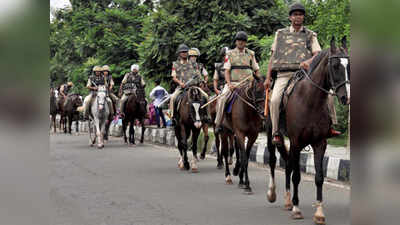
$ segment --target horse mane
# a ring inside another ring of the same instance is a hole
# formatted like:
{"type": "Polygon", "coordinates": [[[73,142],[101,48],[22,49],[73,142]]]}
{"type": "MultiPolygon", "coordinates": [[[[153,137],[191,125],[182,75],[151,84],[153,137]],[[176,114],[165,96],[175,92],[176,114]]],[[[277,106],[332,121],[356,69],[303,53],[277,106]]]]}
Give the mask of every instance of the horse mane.
{"type": "Polygon", "coordinates": [[[313,60],[310,65],[309,74],[311,75],[312,73],[317,67],[323,58],[329,54],[329,48],[327,49],[325,49],[320,52],[313,60]]]}

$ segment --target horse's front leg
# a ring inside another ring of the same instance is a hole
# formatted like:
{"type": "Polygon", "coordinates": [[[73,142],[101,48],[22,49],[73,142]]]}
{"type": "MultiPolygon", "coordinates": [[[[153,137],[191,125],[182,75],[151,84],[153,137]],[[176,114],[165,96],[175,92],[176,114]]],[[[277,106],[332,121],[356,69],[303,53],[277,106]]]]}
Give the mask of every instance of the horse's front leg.
{"type": "Polygon", "coordinates": [[[229,153],[228,154],[229,149],[228,144],[228,135],[225,133],[220,135],[221,139],[221,155],[224,157],[225,161],[225,180],[226,184],[233,184],[230,172],[229,165],[228,157],[229,153]]]}
{"type": "MultiPolygon", "coordinates": [[[[216,134],[215,137],[215,143],[217,155],[217,169],[222,169],[223,167],[223,161],[221,151],[222,151],[220,145],[221,147],[221,143],[220,140],[221,136],[220,134],[216,134]]],[[[215,132],[214,133],[215,135],[215,132]]]]}
{"type": "Polygon", "coordinates": [[[200,159],[204,160],[205,158],[205,156],[208,144],[209,139],[208,130],[208,125],[205,123],[202,128],[203,128],[204,138],[204,144],[201,155],[200,154],[200,159]]]}
{"type": "Polygon", "coordinates": [[[268,201],[272,203],[276,201],[276,190],[275,175],[275,171],[276,163],[277,159],[275,153],[275,147],[272,143],[272,128],[270,124],[269,125],[266,130],[267,134],[267,147],[269,154],[269,159],[270,175],[269,184],[267,193],[267,197],[268,201]]]}
{"type": "Polygon", "coordinates": [[[174,130],[176,135],[176,137],[178,141],[178,149],[180,156],[178,162],[178,168],[183,169],[184,169],[183,161],[183,157],[182,142],[182,138],[180,125],[176,125],[174,130]]]}
{"type": "Polygon", "coordinates": [[[251,136],[248,137],[248,141],[246,145],[245,156],[241,159],[243,159],[243,164],[242,166],[245,178],[244,185],[245,183],[244,194],[253,194],[250,184],[248,173],[248,165],[250,153],[253,145],[258,135],[254,135],[254,136],[251,137],[251,136]]]}
{"type": "Polygon", "coordinates": [[[141,133],[140,143],[143,143],[144,139],[144,135],[145,129],[144,120],[143,117],[140,121],[140,124],[142,129],[140,130],[142,130],[141,133]]]}
{"type": "Polygon", "coordinates": [[[132,121],[129,126],[129,139],[130,143],[134,145],[135,143],[135,135],[134,124],[132,121]]]}
{"type": "Polygon", "coordinates": [[[181,131],[181,140],[180,144],[181,146],[180,148],[182,152],[183,161],[183,165],[185,170],[189,170],[190,169],[190,165],[188,161],[187,150],[188,146],[187,141],[187,137],[189,136],[190,130],[185,128],[182,128],[181,131]]]}
{"type": "Polygon", "coordinates": [[[198,129],[194,128],[193,130],[192,128],[192,148],[193,158],[191,163],[192,171],[192,172],[196,172],[198,171],[197,164],[198,159],[197,156],[197,145],[198,137],[200,133],[200,129],[198,129]]]}
{"type": "Polygon", "coordinates": [[[73,119],[72,115],[68,115],[68,133],[71,134],[72,134],[72,127],[73,119]]]}
{"type": "Polygon", "coordinates": [[[97,145],[100,150],[103,146],[102,147],[103,139],[102,131],[100,122],[97,118],[95,121],[96,132],[97,140],[97,145]]]}
{"type": "Polygon", "coordinates": [[[323,168],[323,160],[325,153],[327,145],[327,142],[328,141],[324,140],[319,143],[315,144],[312,145],[314,152],[314,160],[316,173],[315,176],[315,183],[317,187],[317,201],[315,205],[316,207],[316,211],[313,217],[314,222],[317,224],[325,224],[325,216],[323,211],[323,207],[322,203],[323,199],[323,185],[324,181],[323,168]]]}

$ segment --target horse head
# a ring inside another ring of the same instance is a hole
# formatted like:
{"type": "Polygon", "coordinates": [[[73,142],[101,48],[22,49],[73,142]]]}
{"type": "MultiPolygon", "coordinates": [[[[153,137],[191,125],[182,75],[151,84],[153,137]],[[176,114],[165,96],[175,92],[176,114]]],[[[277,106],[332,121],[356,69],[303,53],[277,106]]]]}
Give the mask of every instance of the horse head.
{"type": "Polygon", "coordinates": [[[254,77],[258,79],[253,79],[253,81],[252,81],[247,95],[251,98],[252,103],[259,113],[260,113],[264,112],[265,102],[265,89],[264,85],[265,77],[260,77],[262,78],[254,77]]]}
{"type": "Polygon", "coordinates": [[[330,43],[330,49],[329,53],[328,66],[329,86],[334,92],[338,98],[338,100],[344,105],[350,104],[350,64],[347,46],[346,44],[347,40],[345,35],[341,41],[342,47],[337,48],[335,44],[335,37],[333,36],[330,43]]]}
{"type": "Polygon", "coordinates": [[[97,105],[99,112],[103,112],[105,109],[106,101],[107,91],[105,86],[99,86],[98,88],[96,97],[97,105]]]}
{"type": "Polygon", "coordinates": [[[197,88],[198,87],[190,87],[188,90],[188,104],[190,104],[190,109],[189,116],[194,122],[194,126],[198,129],[200,129],[202,125],[200,113],[200,108],[202,100],[202,96],[200,92],[197,88]]]}
{"type": "Polygon", "coordinates": [[[77,94],[73,94],[75,95],[71,95],[71,100],[73,101],[71,101],[73,105],[74,110],[75,109],[82,105],[83,104],[81,96],[77,94]]]}

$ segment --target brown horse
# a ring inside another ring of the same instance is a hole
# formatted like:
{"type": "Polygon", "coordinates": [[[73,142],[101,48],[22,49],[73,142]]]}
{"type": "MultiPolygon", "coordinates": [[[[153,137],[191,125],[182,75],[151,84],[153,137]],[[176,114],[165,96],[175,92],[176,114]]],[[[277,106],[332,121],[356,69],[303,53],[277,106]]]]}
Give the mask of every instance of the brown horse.
{"type": "MultiPolygon", "coordinates": [[[[64,133],[67,133],[71,134],[71,126],[74,119],[76,122],[76,132],[78,132],[78,127],[79,113],[77,110],[78,107],[82,105],[82,100],[78,94],[70,94],[66,97],[70,99],[68,103],[68,104],[64,106],[64,101],[60,101],[60,102],[59,106],[61,110],[60,111],[61,116],[64,130],[64,133]]],[[[61,119],[60,122],[61,124],[61,119]]]]}
{"type": "MultiPolygon", "coordinates": [[[[342,47],[336,48],[334,36],[331,38],[330,48],[323,51],[314,59],[308,73],[303,71],[304,77],[296,83],[292,92],[287,101],[285,112],[286,112],[286,128],[290,143],[290,149],[288,154],[284,151],[280,151],[283,158],[286,159],[286,184],[285,207],[292,210],[292,219],[302,219],[303,217],[299,208],[298,190],[298,186],[300,182],[300,153],[302,149],[308,145],[311,145],[314,151],[315,177],[315,183],[317,187],[316,198],[317,196],[316,211],[313,217],[314,222],[318,224],[325,224],[325,217],[322,207],[322,189],[324,180],[323,169],[323,160],[327,144],[327,140],[331,123],[327,106],[328,95],[331,94],[328,90],[333,90],[333,95],[337,96],[340,102],[345,105],[350,103],[350,70],[349,59],[346,44],[346,38],[342,38],[342,47]],[[290,199],[290,178],[292,178],[294,188],[292,201],[290,199]]],[[[268,141],[270,156],[271,178],[267,197],[270,202],[274,202],[276,198],[274,175],[272,174],[275,167],[274,159],[275,155],[275,149],[270,140],[268,141]]],[[[269,128],[268,135],[272,135],[269,128]]]]}
{"type": "Polygon", "coordinates": [[[262,114],[265,102],[265,90],[263,84],[265,78],[259,78],[255,79],[240,88],[236,89],[234,93],[236,99],[232,104],[231,114],[225,113],[222,125],[226,128],[221,133],[221,142],[222,152],[224,155],[226,169],[225,174],[226,183],[231,184],[232,182],[230,175],[228,156],[228,138],[233,132],[235,136],[235,143],[236,155],[239,160],[237,160],[233,172],[234,176],[239,175],[239,188],[244,188],[244,194],[252,194],[252,190],[250,186],[248,175],[248,162],[251,149],[258,136],[258,134],[262,127],[264,117],[262,114]],[[247,144],[244,143],[247,136],[247,144]]]}
{"type": "Polygon", "coordinates": [[[55,92],[54,88],[51,88],[50,91],[50,114],[51,118],[50,127],[50,129],[52,125],[54,129],[54,133],[56,133],[56,116],[58,112],[58,109],[56,99],[55,92]]]}
{"type": "MultiPolygon", "coordinates": [[[[203,117],[202,124],[202,130],[204,134],[204,145],[202,151],[200,155],[200,159],[204,160],[208,144],[209,139],[208,130],[210,121],[208,121],[208,117],[203,117]]],[[[201,81],[203,82],[200,82],[199,87],[210,96],[211,95],[211,91],[206,82],[205,81],[201,81]]],[[[207,102],[202,102],[202,105],[206,103],[207,102]]]]}
{"type": "Polygon", "coordinates": [[[144,120],[146,116],[147,112],[147,103],[145,99],[145,94],[144,89],[137,89],[136,94],[131,94],[128,98],[123,109],[125,116],[125,117],[122,121],[122,127],[124,138],[125,143],[128,143],[127,140],[126,133],[126,129],[129,123],[129,142],[131,144],[135,144],[135,131],[133,127],[134,125],[135,120],[138,119],[142,128],[140,143],[143,143],[145,127],[144,124],[144,120]]]}
{"type": "Polygon", "coordinates": [[[178,142],[178,148],[180,155],[180,159],[178,163],[179,168],[182,169],[189,170],[192,166],[192,172],[198,172],[197,163],[197,142],[200,131],[202,127],[202,122],[207,111],[200,108],[204,101],[200,92],[197,87],[188,87],[190,88],[185,88],[182,94],[176,98],[174,106],[176,108],[177,102],[181,101],[179,109],[174,111],[178,113],[176,113],[176,118],[177,122],[175,128],[175,134],[177,138],[178,142]],[[187,140],[191,134],[192,149],[193,157],[190,165],[188,161],[187,152],[188,147],[187,140]]]}

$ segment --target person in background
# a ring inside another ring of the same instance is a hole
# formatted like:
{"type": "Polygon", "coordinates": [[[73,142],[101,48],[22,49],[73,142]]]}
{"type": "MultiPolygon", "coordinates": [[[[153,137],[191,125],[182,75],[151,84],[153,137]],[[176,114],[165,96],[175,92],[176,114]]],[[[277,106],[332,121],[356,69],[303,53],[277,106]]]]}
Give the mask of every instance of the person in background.
{"type": "Polygon", "coordinates": [[[151,92],[150,94],[150,98],[154,99],[154,104],[155,108],[156,118],[157,127],[160,128],[160,116],[164,125],[161,127],[165,128],[166,126],[166,121],[161,107],[159,107],[159,104],[168,96],[168,92],[161,86],[160,85],[160,81],[158,78],[155,82],[156,86],[151,92]]]}

